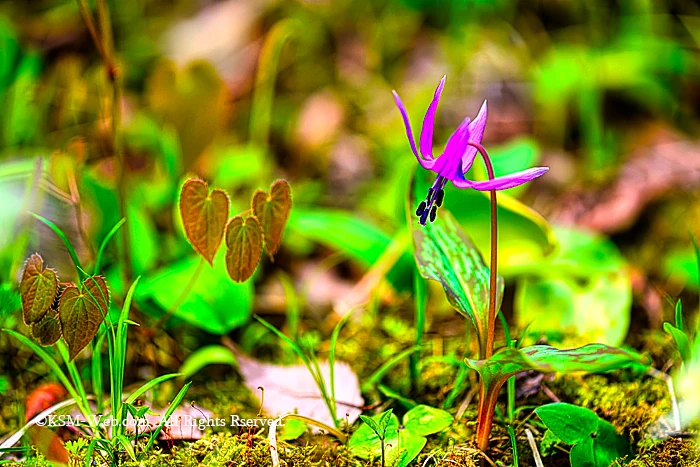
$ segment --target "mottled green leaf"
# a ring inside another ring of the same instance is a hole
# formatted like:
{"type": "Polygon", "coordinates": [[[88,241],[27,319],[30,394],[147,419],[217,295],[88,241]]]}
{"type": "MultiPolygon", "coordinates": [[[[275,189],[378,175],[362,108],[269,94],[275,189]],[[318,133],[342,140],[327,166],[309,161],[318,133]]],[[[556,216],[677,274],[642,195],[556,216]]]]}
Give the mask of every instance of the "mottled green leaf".
{"type": "Polygon", "coordinates": [[[41,320],[53,303],[57,293],[58,287],[58,279],[55,271],[49,268],[44,269],[43,260],[39,254],[35,253],[27,260],[20,284],[20,290],[24,320],[26,324],[30,325],[41,320]]]}
{"type": "Polygon", "coordinates": [[[230,220],[226,228],[226,264],[227,270],[231,278],[237,282],[243,282],[251,277],[260,259],[262,251],[263,232],[259,222],[256,217],[250,216],[244,219],[242,216],[236,216],[230,220]]]}
{"type": "Polygon", "coordinates": [[[222,190],[216,189],[209,193],[208,185],[204,181],[197,179],[188,179],[184,184],[181,191],[179,204],[181,216],[186,235],[195,250],[200,253],[211,265],[222,240],[229,213],[229,202],[228,195],[222,190]]]}
{"type": "Polygon", "coordinates": [[[71,360],[94,338],[104,317],[108,313],[110,299],[106,281],[101,276],[92,276],[85,279],[80,289],[75,286],[70,286],[63,290],[59,303],[59,317],[63,336],[69,348],[69,356],[71,360]]]}
{"type": "Polygon", "coordinates": [[[403,418],[403,424],[405,429],[419,436],[425,436],[442,431],[451,426],[454,419],[449,413],[443,410],[424,405],[418,405],[406,413],[403,418]]]}
{"type": "Polygon", "coordinates": [[[51,310],[46,313],[42,319],[32,325],[32,336],[43,346],[50,346],[56,343],[61,336],[61,327],[58,315],[55,311],[51,310]]]}
{"type": "Polygon", "coordinates": [[[261,225],[264,236],[265,248],[272,261],[281,243],[282,235],[290,214],[292,203],[290,185],[284,180],[277,180],[271,186],[269,194],[259,189],[254,195],[252,201],[252,208],[261,225]]]}
{"type": "Polygon", "coordinates": [[[640,367],[646,365],[643,358],[637,354],[631,353],[624,350],[601,344],[592,344],[578,348],[561,350],[547,345],[536,345],[520,349],[506,348],[500,350],[487,360],[476,360],[466,359],[467,365],[479,373],[485,386],[494,387],[503,383],[510,377],[524,371],[533,370],[543,373],[573,373],[577,372],[592,373],[599,373],[627,367],[640,367]]]}
{"type": "MultiPolygon", "coordinates": [[[[441,209],[436,221],[423,226],[418,223],[418,219],[414,217],[412,225],[416,262],[422,277],[435,280],[441,283],[450,302],[455,308],[470,320],[477,334],[481,350],[485,350],[488,321],[489,293],[489,282],[490,270],[485,264],[478,250],[453,217],[447,210],[441,209]]],[[[498,277],[498,285],[496,310],[500,308],[504,286],[503,279],[498,277]]]]}

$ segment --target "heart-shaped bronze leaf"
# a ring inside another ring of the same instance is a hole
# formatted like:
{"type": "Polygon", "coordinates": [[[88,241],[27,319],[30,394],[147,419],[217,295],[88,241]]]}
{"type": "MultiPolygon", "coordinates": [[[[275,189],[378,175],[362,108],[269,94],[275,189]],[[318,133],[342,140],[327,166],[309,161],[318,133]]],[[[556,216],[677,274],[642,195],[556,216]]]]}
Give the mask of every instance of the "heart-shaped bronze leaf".
{"type": "Polygon", "coordinates": [[[28,326],[41,320],[54,302],[58,288],[58,280],[56,272],[50,268],[44,269],[43,260],[39,253],[34,253],[27,261],[20,285],[20,290],[24,321],[28,326]]]}
{"type": "Polygon", "coordinates": [[[259,222],[254,216],[250,216],[244,219],[240,215],[231,219],[226,228],[226,264],[227,270],[231,278],[237,282],[244,282],[253,274],[261,256],[263,232],[259,222]]]}
{"type": "Polygon", "coordinates": [[[61,336],[61,326],[59,321],[57,312],[53,310],[49,310],[41,320],[32,325],[32,334],[41,346],[50,346],[56,343],[61,336]]]}
{"type": "Polygon", "coordinates": [[[273,256],[279,248],[283,232],[289,217],[292,203],[290,185],[284,180],[277,180],[271,186],[270,195],[260,189],[255,193],[252,200],[252,208],[255,215],[259,220],[263,230],[265,244],[265,248],[271,260],[274,260],[273,256]]]}
{"type": "Polygon", "coordinates": [[[94,338],[104,317],[108,313],[110,300],[107,285],[103,277],[99,276],[92,276],[85,279],[80,290],[74,286],[67,287],[62,293],[59,304],[59,317],[63,336],[69,346],[69,356],[71,360],[94,338]]]}
{"type": "Polygon", "coordinates": [[[181,191],[179,207],[186,235],[195,250],[211,264],[222,240],[229,212],[229,198],[225,191],[216,188],[210,194],[207,183],[198,179],[188,179],[184,184],[181,191]]]}

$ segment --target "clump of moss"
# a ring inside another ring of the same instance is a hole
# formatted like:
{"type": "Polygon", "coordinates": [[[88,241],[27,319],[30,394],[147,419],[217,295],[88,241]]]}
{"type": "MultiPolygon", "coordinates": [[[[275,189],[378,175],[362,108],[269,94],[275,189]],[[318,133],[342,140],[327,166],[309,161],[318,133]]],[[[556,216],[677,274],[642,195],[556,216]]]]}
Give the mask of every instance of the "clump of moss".
{"type": "MultiPolygon", "coordinates": [[[[623,465],[626,467],[694,467],[700,465],[700,456],[697,445],[692,441],[675,438],[670,438],[653,445],[642,452],[628,463],[623,465]]],[[[611,467],[624,467],[620,461],[616,461],[611,467]]]]}
{"type": "Polygon", "coordinates": [[[594,410],[598,415],[608,420],[636,443],[642,440],[652,424],[671,410],[670,400],[666,383],[658,379],[649,377],[639,377],[626,381],[615,381],[612,376],[590,375],[584,378],[568,377],[556,378],[550,385],[556,388],[556,393],[563,399],[570,400],[573,404],[594,410]]]}

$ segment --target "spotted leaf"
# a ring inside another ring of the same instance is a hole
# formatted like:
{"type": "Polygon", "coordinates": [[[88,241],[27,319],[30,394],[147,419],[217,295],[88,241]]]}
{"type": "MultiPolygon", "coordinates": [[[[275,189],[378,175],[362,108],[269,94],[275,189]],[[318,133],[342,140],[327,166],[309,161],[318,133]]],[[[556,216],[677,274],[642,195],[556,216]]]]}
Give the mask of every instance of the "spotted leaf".
{"type": "Polygon", "coordinates": [[[68,345],[71,361],[95,336],[104,317],[108,312],[110,299],[108,289],[104,278],[97,276],[92,276],[85,279],[80,289],[74,286],[67,287],[62,293],[59,304],[59,317],[63,336],[68,345]]]}
{"type": "Polygon", "coordinates": [[[30,325],[41,320],[52,305],[56,296],[58,288],[58,279],[55,271],[49,268],[44,269],[43,260],[39,254],[34,253],[27,261],[20,285],[20,290],[23,313],[24,320],[26,324],[30,325]]]}
{"type": "Polygon", "coordinates": [[[256,191],[252,200],[252,208],[255,215],[259,220],[263,231],[265,248],[271,260],[279,248],[283,232],[289,217],[292,203],[290,185],[284,180],[277,180],[271,186],[270,193],[260,190],[256,191]]]}
{"type": "Polygon", "coordinates": [[[245,219],[240,216],[236,216],[230,220],[226,228],[226,264],[227,270],[231,278],[237,282],[242,282],[247,280],[253,274],[261,256],[262,251],[263,231],[259,222],[256,217],[250,216],[245,219]]]}
{"type": "Polygon", "coordinates": [[[179,208],[186,235],[195,250],[212,265],[214,256],[222,241],[229,212],[229,198],[225,191],[216,188],[210,193],[207,183],[198,179],[188,179],[181,189],[179,208]]]}

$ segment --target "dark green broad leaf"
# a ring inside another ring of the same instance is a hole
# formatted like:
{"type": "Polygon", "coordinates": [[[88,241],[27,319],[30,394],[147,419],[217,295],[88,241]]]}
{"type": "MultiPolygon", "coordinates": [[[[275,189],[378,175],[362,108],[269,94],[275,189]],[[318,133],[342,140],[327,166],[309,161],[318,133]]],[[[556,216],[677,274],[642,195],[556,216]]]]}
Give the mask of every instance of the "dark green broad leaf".
{"type": "Polygon", "coordinates": [[[250,278],[255,270],[260,259],[262,251],[263,231],[258,219],[254,216],[250,216],[245,219],[240,215],[231,219],[226,227],[226,266],[229,274],[232,279],[237,282],[243,282],[250,278]]]}
{"type": "Polygon", "coordinates": [[[222,335],[247,322],[250,316],[254,295],[251,281],[242,284],[233,283],[227,273],[224,257],[225,253],[224,249],[219,249],[212,268],[201,267],[199,257],[193,256],[169,264],[147,275],[143,278],[135,292],[135,298],[141,307],[158,315],[171,310],[174,316],[213,334],[222,335]],[[180,293],[173,293],[191,287],[184,300],[180,298],[180,293]],[[197,272],[197,268],[201,269],[193,284],[191,279],[197,272]]]}
{"type": "Polygon", "coordinates": [[[618,434],[610,423],[601,419],[592,410],[560,402],[539,407],[535,411],[552,433],[566,443],[574,445],[570,453],[570,459],[572,467],[607,467],[616,459],[623,458],[632,454],[628,439],[618,434]]]}
{"type": "MultiPolygon", "coordinates": [[[[413,218],[412,227],[416,262],[421,275],[426,278],[435,280],[441,283],[450,302],[455,308],[470,320],[476,331],[482,352],[486,347],[488,319],[490,270],[485,264],[479,252],[451,214],[443,208],[435,221],[424,226],[420,225],[417,218],[413,218]]],[[[503,279],[498,277],[497,309],[500,308],[504,286],[503,279]]]]}
{"type": "Polygon", "coordinates": [[[645,367],[646,363],[640,355],[616,348],[600,344],[592,344],[578,348],[561,350],[547,345],[536,345],[520,349],[506,348],[500,350],[487,360],[476,360],[466,359],[467,365],[479,373],[485,386],[492,387],[503,384],[508,378],[524,371],[533,370],[543,373],[574,373],[578,372],[587,373],[599,373],[629,367],[645,367]]]}
{"type": "Polygon", "coordinates": [[[24,320],[26,324],[30,325],[41,320],[52,305],[56,296],[58,288],[58,281],[56,272],[49,268],[44,269],[43,260],[39,254],[35,253],[27,260],[20,284],[20,291],[24,320]]]}
{"type": "Polygon", "coordinates": [[[291,191],[290,187],[287,181],[283,180],[277,180],[271,186],[270,193],[260,190],[256,191],[252,200],[252,208],[255,215],[260,222],[264,235],[265,249],[272,260],[281,243],[282,235],[290,214],[292,204],[291,191]]]}
{"type": "Polygon", "coordinates": [[[43,346],[50,346],[56,343],[62,335],[60,321],[59,321],[57,312],[53,310],[49,310],[42,319],[32,325],[32,336],[43,346]]]}
{"type": "Polygon", "coordinates": [[[59,303],[59,317],[63,336],[69,348],[69,356],[71,360],[94,338],[104,317],[108,313],[110,300],[106,282],[102,276],[92,276],[85,279],[81,288],[70,286],[63,290],[59,303]]]}

